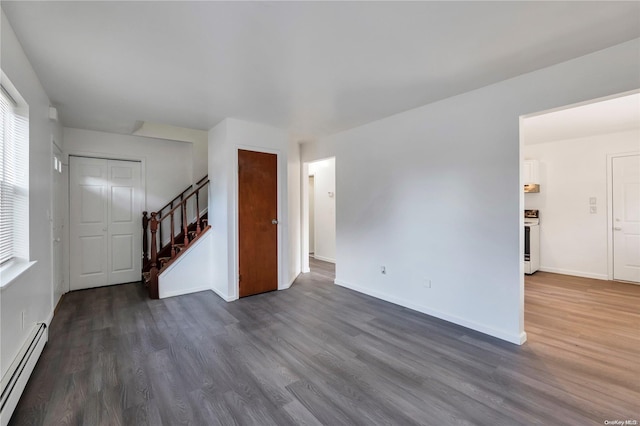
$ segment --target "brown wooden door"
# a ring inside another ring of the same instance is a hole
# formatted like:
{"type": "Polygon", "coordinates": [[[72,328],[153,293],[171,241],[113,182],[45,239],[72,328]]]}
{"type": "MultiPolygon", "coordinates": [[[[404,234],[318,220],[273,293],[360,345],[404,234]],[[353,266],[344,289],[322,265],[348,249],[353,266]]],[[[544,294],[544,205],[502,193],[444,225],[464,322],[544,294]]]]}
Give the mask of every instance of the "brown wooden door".
{"type": "Polygon", "coordinates": [[[243,150],[238,150],[239,190],[238,206],[239,216],[239,296],[243,297],[274,290],[278,288],[277,217],[277,155],[266,153],[243,150]]]}

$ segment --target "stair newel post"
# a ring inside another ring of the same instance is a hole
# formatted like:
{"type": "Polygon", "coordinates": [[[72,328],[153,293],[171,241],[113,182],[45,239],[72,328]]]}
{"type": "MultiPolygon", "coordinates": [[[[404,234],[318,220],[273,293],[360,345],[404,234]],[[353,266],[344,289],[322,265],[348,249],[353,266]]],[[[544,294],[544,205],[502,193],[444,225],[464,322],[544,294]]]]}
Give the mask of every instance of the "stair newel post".
{"type": "Polygon", "coordinates": [[[149,220],[147,216],[147,211],[143,211],[142,224],[142,236],[143,258],[143,268],[148,261],[148,233],[147,235],[149,220]]]}
{"type": "Polygon", "coordinates": [[[184,240],[184,248],[188,247],[189,241],[188,232],[188,228],[184,219],[186,216],[186,204],[184,201],[182,204],[183,230],[184,240]]]}
{"type": "Polygon", "coordinates": [[[170,214],[170,222],[171,230],[170,235],[171,239],[170,244],[171,242],[171,253],[170,255],[173,259],[176,255],[175,245],[174,236],[174,214],[173,210],[170,214]]]}
{"type": "Polygon", "coordinates": [[[158,226],[159,222],[156,218],[157,213],[152,211],[151,216],[150,224],[151,240],[151,266],[150,273],[149,290],[149,294],[152,299],[159,299],[158,286],[158,278],[157,255],[158,250],[157,245],[157,241],[156,234],[158,230],[158,226]]]}
{"type": "Polygon", "coordinates": [[[198,235],[201,233],[200,218],[199,198],[199,189],[196,189],[195,197],[196,199],[196,235],[198,235]]]}

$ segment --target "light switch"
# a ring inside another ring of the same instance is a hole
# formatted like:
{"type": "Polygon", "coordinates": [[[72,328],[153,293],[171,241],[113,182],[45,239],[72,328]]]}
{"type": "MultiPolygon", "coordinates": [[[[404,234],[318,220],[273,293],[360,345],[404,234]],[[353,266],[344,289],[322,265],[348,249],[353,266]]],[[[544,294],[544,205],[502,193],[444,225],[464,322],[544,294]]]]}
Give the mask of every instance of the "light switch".
{"type": "Polygon", "coordinates": [[[595,197],[590,197],[589,200],[589,204],[592,205],[596,205],[597,203],[597,198],[595,197]]]}

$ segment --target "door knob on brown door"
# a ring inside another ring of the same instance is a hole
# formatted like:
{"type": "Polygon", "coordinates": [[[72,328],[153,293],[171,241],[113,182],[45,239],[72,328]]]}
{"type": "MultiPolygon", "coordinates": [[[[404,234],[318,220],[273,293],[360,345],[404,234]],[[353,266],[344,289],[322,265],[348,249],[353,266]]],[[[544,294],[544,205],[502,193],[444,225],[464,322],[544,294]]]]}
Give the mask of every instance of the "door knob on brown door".
{"type": "Polygon", "coordinates": [[[271,222],[272,224],[277,225],[279,223],[277,219],[273,219],[271,222]]]}

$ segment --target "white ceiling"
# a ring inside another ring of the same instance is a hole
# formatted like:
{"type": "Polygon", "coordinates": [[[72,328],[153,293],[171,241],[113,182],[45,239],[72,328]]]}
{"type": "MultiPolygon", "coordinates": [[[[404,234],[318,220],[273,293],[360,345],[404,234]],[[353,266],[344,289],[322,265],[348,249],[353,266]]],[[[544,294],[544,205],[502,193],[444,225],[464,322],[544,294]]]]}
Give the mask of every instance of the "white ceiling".
{"type": "MultiPolygon", "coordinates": [[[[568,108],[525,118],[522,123],[524,141],[526,145],[581,138],[602,134],[640,129],[640,93],[633,94],[568,108]]],[[[640,139],[637,144],[640,146],[640,139]]]]}
{"type": "Polygon", "coordinates": [[[2,2],[2,7],[65,126],[130,134],[138,120],[206,130],[227,116],[286,128],[303,139],[329,134],[636,38],[640,36],[640,2],[185,2],[2,2]]]}

